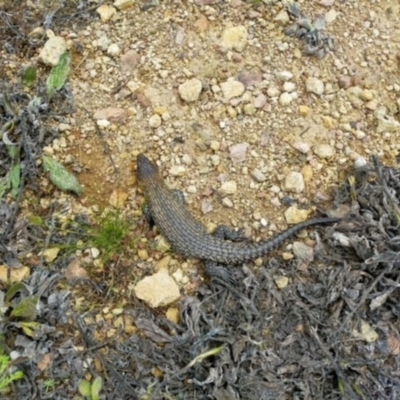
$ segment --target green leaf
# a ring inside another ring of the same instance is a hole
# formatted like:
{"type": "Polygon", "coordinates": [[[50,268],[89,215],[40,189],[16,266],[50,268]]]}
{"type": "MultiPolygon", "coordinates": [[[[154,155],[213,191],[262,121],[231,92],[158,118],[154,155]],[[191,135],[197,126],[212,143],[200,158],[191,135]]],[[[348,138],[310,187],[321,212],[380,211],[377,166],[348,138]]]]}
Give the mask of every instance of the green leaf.
{"type": "Polygon", "coordinates": [[[30,65],[24,68],[22,72],[22,84],[25,86],[29,87],[33,86],[36,80],[37,76],[37,70],[34,66],[30,65]]]}
{"type": "Polygon", "coordinates": [[[45,171],[50,174],[50,179],[55,186],[64,191],[74,191],[78,196],[82,194],[83,190],[75,176],[68,172],[62,165],[52,158],[47,156],[43,156],[43,164],[45,171]]]}
{"type": "Polygon", "coordinates": [[[90,399],[91,397],[91,385],[88,381],[83,379],[79,382],[78,389],[81,395],[90,399]]]}
{"type": "Polygon", "coordinates": [[[91,388],[91,392],[92,400],[99,400],[99,394],[102,388],[102,379],[99,375],[93,382],[91,388]]]}
{"type": "Polygon", "coordinates": [[[17,282],[9,287],[6,293],[6,297],[5,299],[8,304],[17,293],[22,291],[25,287],[25,285],[21,282],[17,282]]]}
{"type": "Polygon", "coordinates": [[[15,306],[10,315],[10,316],[15,318],[19,318],[32,321],[36,318],[36,305],[38,301],[38,298],[34,296],[30,296],[23,299],[15,306]]]}
{"type": "Polygon", "coordinates": [[[32,216],[28,216],[27,219],[31,225],[38,226],[42,226],[44,225],[44,221],[40,216],[30,215],[32,216]]]}
{"type": "Polygon", "coordinates": [[[16,163],[12,168],[10,172],[9,178],[11,185],[12,190],[11,193],[14,199],[17,197],[19,191],[20,185],[20,179],[21,167],[20,163],[16,163]]]}
{"type": "Polygon", "coordinates": [[[41,325],[39,322],[31,321],[27,322],[21,322],[20,325],[25,335],[32,337],[34,337],[36,332],[34,331],[38,331],[40,329],[41,325]]]}
{"type": "Polygon", "coordinates": [[[70,71],[70,66],[71,58],[70,53],[66,52],[60,58],[59,64],[53,67],[47,80],[47,92],[51,97],[57,91],[61,89],[65,84],[68,78],[70,71]]]}
{"type": "Polygon", "coordinates": [[[2,198],[8,190],[10,186],[10,183],[8,179],[4,178],[0,178],[0,201],[2,198]]]}

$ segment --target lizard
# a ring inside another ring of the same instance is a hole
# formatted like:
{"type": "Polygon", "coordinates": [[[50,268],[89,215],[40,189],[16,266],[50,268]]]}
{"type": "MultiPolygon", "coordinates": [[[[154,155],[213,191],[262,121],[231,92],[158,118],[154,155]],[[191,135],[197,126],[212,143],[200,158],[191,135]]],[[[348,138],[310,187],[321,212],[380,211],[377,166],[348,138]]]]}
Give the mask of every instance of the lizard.
{"type": "Polygon", "coordinates": [[[340,221],[342,218],[330,217],[325,217],[308,220],[297,224],[278,234],[273,238],[256,242],[240,241],[244,238],[237,231],[231,230],[224,225],[219,226],[214,234],[209,233],[204,225],[194,217],[184,203],[182,196],[178,196],[176,192],[167,187],[160,173],[158,166],[143,154],[138,154],[137,159],[137,173],[138,181],[142,188],[147,201],[149,222],[156,225],[161,233],[176,252],[188,258],[196,258],[205,261],[205,269],[209,276],[220,278],[225,281],[231,280],[228,270],[221,265],[238,264],[253,260],[266,255],[301,230],[315,225],[330,224],[340,221]]]}

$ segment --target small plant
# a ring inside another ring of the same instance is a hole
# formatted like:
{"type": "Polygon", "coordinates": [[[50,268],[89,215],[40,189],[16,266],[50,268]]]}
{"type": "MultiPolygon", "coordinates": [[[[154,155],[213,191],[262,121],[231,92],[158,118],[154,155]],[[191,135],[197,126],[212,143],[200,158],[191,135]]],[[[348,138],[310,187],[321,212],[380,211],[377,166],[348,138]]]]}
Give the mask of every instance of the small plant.
{"type": "Polygon", "coordinates": [[[118,210],[106,210],[101,218],[97,226],[91,230],[90,234],[91,240],[90,239],[92,245],[102,251],[104,259],[108,260],[121,251],[124,246],[124,242],[129,230],[129,223],[121,215],[118,210]]]}
{"type": "Polygon", "coordinates": [[[99,400],[100,398],[100,392],[102,388],[102,378],[100,377],[96,377],[92,384],[88,381],[84,379],[80,381],[78,388],[79,392],[85,399],[90,400],[99,400]]]}
{"type": "Polygon", "coordinates": [[[9,391],[9,386],[12,382],[23,378],[24,375],[22,371],[13,371],[12,373],[11,367],[12,365],[10,357],[6,355],[0,355],[0,394],[5,393],[9,391]]]}

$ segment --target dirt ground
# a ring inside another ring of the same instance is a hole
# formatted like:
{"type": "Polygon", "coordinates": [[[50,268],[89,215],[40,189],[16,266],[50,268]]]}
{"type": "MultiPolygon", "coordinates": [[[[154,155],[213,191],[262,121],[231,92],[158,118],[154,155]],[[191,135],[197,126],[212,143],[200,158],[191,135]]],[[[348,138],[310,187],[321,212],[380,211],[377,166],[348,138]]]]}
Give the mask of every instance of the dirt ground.
{"type": "MultiPolygon", "coordinates": [[[[400,72],[400,2],[392,0],[298,1],[302,15],[314,22],[325,16],[324,37],[332,39],[333,49],[323,42],[324,57],[306,56],[304,39],[287,36],[284,30],[297,21],[288,11],[288,1],[200,0],[178,1],[133,1],[125,8],[115,6],[109,19],[97,9],[102,3],[111,8],[112,2],[80,2],[88,19],[78,18],[81,8],[64,1],[65,15],[52,1],[23,2],[31,27],[19,30],[28,36],[36,27],[45,27],[64,38],[73,60],[68,85],[73,98],[73,113],[53,113],[46,123],[55,135],[43,143],[42,153],[55,158],[77,177],[85,192],[79,197],[56,190],[44,173],[38,179],[41,196],[32,208],[32,192],[22,201],[21,216],[48,215],[56,209],[60,224],[85,214],[93,223],[105,208],[117,207],[125,220],[132,221],[126,248],[106,262],[85,246],[55,266],[50,262],[43,264],[63,278],[56,285],[59,305],[68,297],[68,312],[51,318],[59,335],[51,340],[61,348],[36,344],[42,355],[39,369],[31,377],[37,385],[14,386],[13,398],[75,398],[79,381],[101,375],[109,386],[101,392],[103,398],[150,399],[396,399],[400,394],[398,300],[398,275],[392,270],[365,270],[352,254],[340,251],[334,256],[332,244],[319,261],[301,260],[300,251],[290,241],[274,253],[273,261],[267,258],[237,269],[254,271],[262,286],[255,285],[251,274],[241,281],[248,303],[211,285],[198,260],[185,260],[161,246],[144,221],[142,209],[144,198],[135,176],[137,154],[142,153],[157,162],[169,187],[183,190],[189,210],[211,228],[222,223],[242,230],[255,241],[275,235],[294,221],[322,210],[343,213],[350,200],[339,201],[337,195],[354,167],[364,167],[375,154],[385,166],[396,166],[399,154],[400,72]],[[182,293],[178,302],[159,308],[149,307],[135,297],[135,285],[163,265],[182,293]],[[391,273],[386,282],[388,308],[372,318],[365,303],[383,274],[391,273]],[[200,354],[227,343],[231,353],[191,371],[187,364],[200,354]],[[382,331],[390,338],[392,352],[368,370],[367,359],[373,364],[375,342],[383,344],[382,331]],[[80,276],[70,265],[85,260],[84,280],[72,285],[65,271],[80,276]],[[53,378],[59,390],[43,390],[43,383],[53,378]],[[344,273],[322,271],[337,264],[342,266],[344,273]],[[185,356],[178,354],[179,345],[171,337],[180,338],[185,356]],[[98,346],[108,347],[103,353],[88,351],[98,346]],[[339,301],[336,296],[342,290],[348,297],[339,301]],[[347,337],[338,333],[347,322],[347,337]],[[311,358],[314,352],[322,355],[319,360],[311,358]],[[341,265],[343,253],[350,261],[341,265]],[[137,364],[128,356],[129,352],[137,357],[137,364]],[[228,336],[236,328],[240,335],[228,336]],[[211,336],[214,347],[206,347],[211,336]],[[372,373],[384,367],[382,375],[372,373]]],[[[16,81],[21,67],[34,63],[44,75],[50,70],[38,57],[48,37],[18,47],[12,2],[0,2],[2,21],[9,38],[1,51],[0,79],[9,84],[16,81]]],[[[333,230],[317,236],[310,232],[292,240],[320,250],[320,240],[333,240],[333,230]]],[[[40,252],[37,246],[21,262],[35,270],[40,252]]],[[[49,247],[61,247],[65,232],[44,243],[49,247]]],[[[7,343],[10,349],[27,346],[20,335],[7,343]]],[[[390,237],[398,237],[392,225],[390,237]]],[[[69,238],[76,245],[78,235],[69,238]]]]}

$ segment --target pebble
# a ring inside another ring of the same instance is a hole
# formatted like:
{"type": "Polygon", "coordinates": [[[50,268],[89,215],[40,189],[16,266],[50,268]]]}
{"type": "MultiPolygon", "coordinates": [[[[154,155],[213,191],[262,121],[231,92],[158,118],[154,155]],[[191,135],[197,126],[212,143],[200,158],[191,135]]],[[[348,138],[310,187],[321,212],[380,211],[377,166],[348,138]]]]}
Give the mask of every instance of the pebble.
{"type": "Polygon", "coordinates": [[[254,105],[255,104],[249,103],[247,104],[245,104],[243,108],[243,111],[245,115],[254,115],[257,111],[254,105]]]}
{"type": "Polygon", "coordinates": [[[355,159],[354,164],[355,169],[359,169],[364,167],[368,164],[366,159],[363,157],[360,156],[355,159]]]}
{"type": "Polygon", "coordinates": [[[227,197],[226,197],[222,199],[222,203],[225,207],[230,208],[234,207],[233,206],[233,202],[227,197]]]}
{"type": "Polygon", "coordinates": [[[210,143],[210,148],[215,151],[218,151],[219,150],[221,146],[220,142],[213,140],[210,143]]]}
{"type": "Polygon", "coordinates": [[[331,23],[335,20],[337,16],[337,12],[336,10],[332,8],[332,9],[328,11],[325,15],[325,20],[327,24],[331,23]]]}
{"type": "Polygon", "coordinates": [[[292,171],[286,176],[284,184],[284,189],[287,191],[296,193],[300,193],[304,191],[305,187],[303,175],[300,172],[292,171]]]}
{"type": "Polygon", "coordinates": [[[115,44],[111,44],[107,49],[107,54],[113,57],[118,56],[121,52],[121,50],[118,45],[114,43],[115,44]]]}
{"type": "Polygon", "coordinates": [[[45,44],[39,55],[39,57],[43,63],[50,66],[54,66],[58,65],[61,56],[65,53],[67,48],[66,43],[63,37],[58,36],[54,36],[49,38],[45,44]]]}
{"type": "Polygon", "coordinates": [[[172,176],[182,176],[186,172],[186,168],[182,165],[175,165],[170,168],[169,173],[172,176]]]}
{"type": "Polygon", "coordinates": [[[249,144],[245,142],[241,143],[240,143],[230,146],[229,151],[230,149],[230,154],[231,160],[235,163],[239,162],[243,162],[246,158],[246,155],[249,144]]]}
{"type": "Polygon", "coordinates": [[[251,173],[252,178],[257,182],[264,182],[267,178],[260,170],[256,168],[251,173]]]}
{"type": "Polygon", "coordinates": [[[383,115],[385,116],[378,116],[378,122],[377,131],[378,133],[389,132],[399,132],[400,130],[400,123],[392,117],[387,115],[383,115]]]}
{"type": "Polygon", "coordinates": [[[274,276],[273,279],[277,287],[281,290],[287,287],[289,283],[289,278],[285,276],[274,276]]]}
{"type": "Polygon", "coordinates": [[[324,84],[320,79],[313,77],[309,77],[306,81],[306,88],[307,92],[313,93],[317,95],[322,95],[324,92],[324,84]]]}
{"type": "Polygon", "coordinates": [[[286,10],[282,10],[275,16],[274,21],[276,21],[280,23],[280,24],[285,25],[289,22],[290,18],[288,13],[286,10]]]}
{"type": "Polygon", "coordinates": [[[235,194],[237,190],[237,185],[235,181],[227,181],[222,184],[219,191],[221,195],[225,196],[235,194]]]}
{"type": "Polygon", "coordinates": [[[49,248],[43,251],[42,254],[45,261],[49,263],[55,260],[57,257],[60,251],[60,248],[54,247],[53,248],[49,248]]]}
{"type": "Polygon", "coordinates": [[[289,93],[285,92],[284,92],[280,95],[279,100],[280,105],[285,106],[289,105],[292,101],[293,100],[292,97],[289,93]]]}
{"type": "Polygon", "coordinates": [[[114,6],[120,10],[124,10],[134,5],[135,1],[136,0],[116,0],[113,4],[114,6]]]}
{"type": "Polygon", "coordinates": [[[280,94],[280,90],[277,88],[272,86],[267,89],[267,93],[269,97],[274,98],[278,97],[280,94]]]}
{"type": "Polygon", "coordinates": [[[267,101],[267,97],[263,94],[259,94],[254,100],[254,107],[260,109],[264,107],[267,101]]]}
{"type": "Polygon", "coordinates": [[[130,80],[132,81],[128,81],[126,85],[127,87],[131,92],[131,93],[135,93],[139,88],[139,84],[137,82],[130,80]]]}
{"type": "Polygon", "coordinates": [[[314,148],[314,152],[318,157],[323,158],[329,158],[333,156],[334,152],[334,148],[331,146],[327,144],[320,144],[314,148]]]}
{"type": "Polygon", "coordinates": [[[117,12],[116,8],[112,7],[114,6],[106,5],[102,5],[96,9],[96,11],[99,15],[102,22],[106,22],[110,20],[117,12]]]}
{"type": "Polygon", "coordinates": [[[206,214],[213,211],[213,206],[211,200],[207,199],[204,199],[201,204],[201,210],[203,214],[206,214]]]}
{"type": "Polygon", "coordinates": [[[129,50],[124,54],[122,55],[120,60],[121,64],[121,68],[122,72],[126,73],[128,72],[132,72],[135,67],[139,64],[140,60],[140,55],[134,50],[129,50]]]}
{"type": "Polygon", "coordinates": [[[309,262],[313,261],[314,257],[314,249],[309,246],[308,246],[302,242],[297,241],[293,243],[293,245],[292,250],[297,259],[302,261],[305,262],[309,262]]]}
{"type": "Polygon", "coordinates": [[[197,101],[199,97],[202,90],[202,84],[200,80],[195,78],[191,78],[193,79],[188,80],[179,86],[178,90],[181,97],[185,102],[192,102],[197,101]]]}
{"type": "Polygon", "coordinates": [[[30,276],[30,270],[28,267],[24,266],[17,268],[9,268],[9,266],[5,265],[0,265],[0,282],[2,282],[7,285],[11,283],[20,282],[26,279],[30,276]]]}
{"type": "Polygon", "coordinates": [[[229,80],[220,84],[223,96],[226,100],[229,100],[235,97],[239,97],[243,94],[245,90],[245,86],[240,82],[236,80],[229,80]]]}
{"type": "Polygon", "coordinates": [[[299,209],[295,206],[291,206],[284,212],[285,219],[288,224],[297,224],[306,220],[307,220],[309,214],[308,210],[300,209],[299,209]]]}
{"type": "Polygon", "coordinates": [[[152,128],[156,128],[160,127],[162,123],[162,119],[161,118],[158,114],[153,114],[149,119],[149,126],[152,128]]]}
{"type": "Polygon", "coordinates": [[[100,254],[100,250],[95,247],[91,247],[93,248],[90,248],[91,255],[93,259],[96,259],[100,254]]]}
{"type": "Polygon", "coordinates": [[[296,89],[296,85],[292,82],[285,82],[283,85],[283,89],[287,92],[292,92],[296,89]]]}
{"type": "Polygon", "coordinates": [[[364,89],[360,94],[360,98],[365,101],[371,101],[373,98],[374,97],[372,91],[368,89],[364,89]]]}
{"type": "Polygon", "coordinates": [[[311,146],[309,143],[303,142],[296,142],[291,146],[295,149],[304,154],[305,154],[309,152],[311,148],[311,146]]]}
{"type": "Polygon", "coordinates": [[[247,29],[243,26],[236,26],[230,27],[225,29],[222,34],[221,39],[221,43],[220,41],[221,46],[227,49],[232,49],[238,52],[242,52],[247,45],[248,35],[247,29]]]}
{"type": "Polygon", "coordinates": [[[149,258],[148,253],[146,249],[139,249],[137,255],[138,253],[138,257],[142,260],[145,261],[149,258]]]}
{"type": "Polygon", "coordinates": [[[275,76],[279,79],[283,81],[288,81],[292,79],[293,79],[293,74],[289,71],[279,71],[275,73],[275,76]]]}
{"type": "Polygon", "coordinates": [[[176,301],[180,298],[180,293],[179,288],[175,281],[164,269],[139,281],[134,288],[135,295],[149,305],[150,307],[155,308],[168,305],[176,301]]]}

